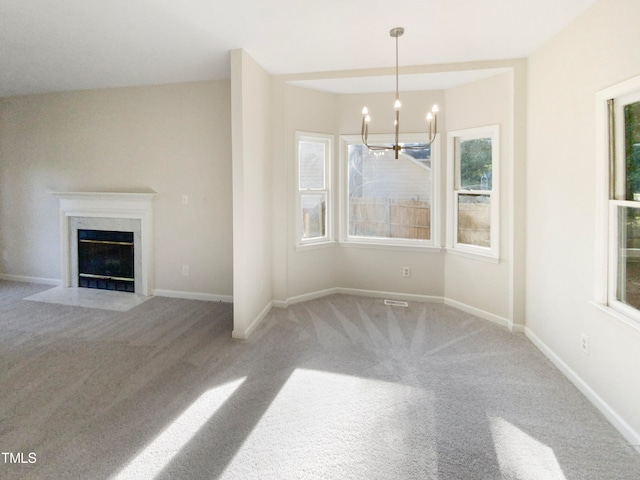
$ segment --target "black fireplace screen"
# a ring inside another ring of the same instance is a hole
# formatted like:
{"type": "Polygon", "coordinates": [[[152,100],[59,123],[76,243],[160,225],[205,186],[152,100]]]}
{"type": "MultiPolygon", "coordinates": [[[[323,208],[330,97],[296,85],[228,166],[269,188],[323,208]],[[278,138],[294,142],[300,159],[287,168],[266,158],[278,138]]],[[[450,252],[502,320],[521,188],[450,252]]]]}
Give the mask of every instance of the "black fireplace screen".
{"type": "Polygon", "coordinates": [[[133,232],[106,231],[94,230],[78,230],[78,261],[79,287],[113,290],[129,292],[135,292],[134,275],[134,243],[133,232]]]}

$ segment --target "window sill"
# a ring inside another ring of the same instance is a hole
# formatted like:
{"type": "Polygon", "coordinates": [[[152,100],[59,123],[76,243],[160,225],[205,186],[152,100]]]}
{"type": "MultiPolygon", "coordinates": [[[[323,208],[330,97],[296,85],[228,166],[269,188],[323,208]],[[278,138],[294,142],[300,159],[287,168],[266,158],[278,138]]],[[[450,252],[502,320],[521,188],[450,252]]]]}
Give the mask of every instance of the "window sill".
{"type": "Polygon", "coordinates": [[[595,301],[589,302],[589,303],[598,309],[607,314],[618,322],[620,322],[632,330],[637,334],[640,335],[640,322],[636,321],[624,314],[605,304],[600,303],[595,301]]]}
{"type": "Polygon", "coordinates": [[[296,244],[296,251],[302,251],[319,249],[332,247],[338,244],[336,241],[324,241],[315,243],[296,244]]]}
{"type": "Polygon", "coordinates": [[[460,250],[453,248],[446,248],[447,253],[455,255],[482,261],[495,264],[500,264],[500,258],[492,255],[483,254],[479,253],[471,252],[460,250]]]}
{"type": "Polygon", "coordinates": [[[348,241],[341,241],[339,246],[349,248],[363,248],[402,251],[408,251],[428,253],[439,253],[443,250],[441,247],[430,245],[402,244],[396,244],[352,240],[348,241]]]}

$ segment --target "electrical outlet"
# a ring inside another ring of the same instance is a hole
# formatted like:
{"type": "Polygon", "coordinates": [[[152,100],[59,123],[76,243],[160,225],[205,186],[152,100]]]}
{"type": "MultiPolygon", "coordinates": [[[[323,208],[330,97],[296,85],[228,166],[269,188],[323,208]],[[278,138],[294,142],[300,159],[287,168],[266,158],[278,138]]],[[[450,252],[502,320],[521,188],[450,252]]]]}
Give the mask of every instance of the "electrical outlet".
{"type": "Polygon", "coordinates": [[[183,265],[182,268],[182,275],[184,276],[188,276],[189,274],[189,265],[183,265]]]}
{"type": "Polygon", "coordinates": [[[581,349],[584,354],[588,355],[589,353],[589,340],[587,335],[583,333],[581,336],[581,349]]]}
{"type": "Polygon", "coordinates": [[[403,269],[403,277],[406,278],[411,276],[411,271],[410,267],[406,266],[404,266],[403,269]]]}

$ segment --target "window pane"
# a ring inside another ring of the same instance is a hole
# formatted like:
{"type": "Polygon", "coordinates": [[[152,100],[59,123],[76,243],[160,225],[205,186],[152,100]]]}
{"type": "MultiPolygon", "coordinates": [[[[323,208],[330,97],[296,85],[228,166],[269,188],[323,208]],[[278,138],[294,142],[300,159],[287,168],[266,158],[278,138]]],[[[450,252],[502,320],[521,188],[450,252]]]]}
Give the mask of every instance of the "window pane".
{"type": "Polygon", "coordinates": [[[492,190],[492,139],[488,137],[479,139],[465,140],[460,140],[459,145],[460,189],[473,190],[492,190]]]}
{"type": "Polygon", "coordinates": [[[325,189],[325,144],[320,142],[299,141],[299,184],[301,190],[310,189],[325,189]]]}
{"type": "Polygon", "coordinates": [[[457,239],[458,243],[483,247],[490,247],[490,202],[491,200],[489,195],[464,194],[458,194],[458,216],[457,239]]]}
{"type": "Polygon", "coordinates": [[[302,237],[304,239],[324,237],[326,234],[326,193],[315,193],[311,194],[303,193],[301,196],[301,205],[303,230],[302,237]]]}
{"type": "Polygon", "coordinates": [[[398,161],[394,157],[394,153],[387,151],[372,152],[363,144],[348,145],[349,214],[349,236],[414,239],[427,240],[431,238],[430,224],[431,212],[431,174],[430,157],[428,164],[426,148],[408,153],[401,152],[398,161]],[[415,159],[414,155],[423,155],[423,159],[415,159]]]}
{"type": "Polygon", "coordinates": [[[636,308],[640,308],[640,209],[636,208],[619,207],[619,213],[618,232],[619,236],[618,249],[618,272],[617,299],[636,308]]]}
{"type": "Polygon", "coordinates": [[[625,134],[626,179],[626,200],[634,200],[634,194],[637,194],[636,198],[640,197],[640,102],[635,103],[624,106],[625,134]]]}
{"type": "MultiPolygon", "coordinates": [[[[411,157],[416,161],[420,162],[430,168],[431,166],[431,144],[425,148],[412,149],[408,149],[401,152],[401,153],[411,157]]],[[[401,146],[407,146],[414,147],[420,145],[416,143],[400,143],[401,146]]]]}

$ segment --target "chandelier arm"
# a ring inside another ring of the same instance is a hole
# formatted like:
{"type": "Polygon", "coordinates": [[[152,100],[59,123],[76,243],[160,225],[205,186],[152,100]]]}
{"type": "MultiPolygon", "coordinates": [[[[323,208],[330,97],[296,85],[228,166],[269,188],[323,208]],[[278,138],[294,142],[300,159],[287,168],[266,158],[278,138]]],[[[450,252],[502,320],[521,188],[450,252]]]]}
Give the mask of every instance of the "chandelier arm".
{"type": "Polygon", "coordinates": [[[435,114],[433,119],[434,121],[433,135],[433,139],[431,141],[432,144],[437,134],[437,114],[435,114]]]}
{"type": "Polygon", "coordinates": [[[419,150],[424,149],[430,146],[435,140],[437,135],[433,135],[427,142],[422,142],[417,144],[404,146],[401,147],[402,150],[419,150]]]}
{"type": "Polygon", "coordinates": [[[363,115],[361,131],[361,135],[363,143],[366,145],[367,141],[368,131],[368,125],[366,125],[365,116],[363,115]]]}
{"type": "Polygon", "coordinates": [[[392,147],[381,145],[370,145],[366,143],[363,144],[370,150],[394,150],[394,147],[392,147]]]}
{"type": "Polygon", "coordinates": [[[363,137],[363,144],[370,150],[382,151],[386,151],[417,150],[421,150],[429,147],[435,141],[435,137],[426,143],[422,143],[414,145],[400,146],[402,145],[396,144],[391,146],[383,145],[371,145],[364,141],[363,137]]]}
{"type": "Polygon", "coordinates": [[[421,150],[429,147],[433,142],[434,141],[431,141],[427,143],[421,143],[416,145],[406,146],[401,146],[401,150],[421,150]]]}

